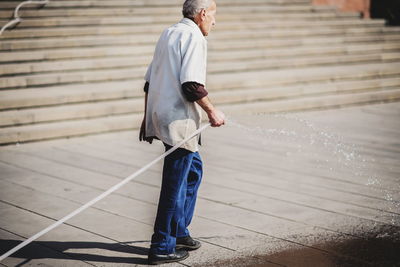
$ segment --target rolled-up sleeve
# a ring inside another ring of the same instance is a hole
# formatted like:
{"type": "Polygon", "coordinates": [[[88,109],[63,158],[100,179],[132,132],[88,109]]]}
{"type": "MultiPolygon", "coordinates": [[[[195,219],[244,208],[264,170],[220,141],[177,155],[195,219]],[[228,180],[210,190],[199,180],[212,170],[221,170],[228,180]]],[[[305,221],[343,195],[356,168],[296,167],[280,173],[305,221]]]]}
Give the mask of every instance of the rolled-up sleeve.
{"type": "Polygon", "coordinates": [[[187,82],[182,85],[182,90],[184,95],[188,101],[193,102],[197,101],[208,95],[208,93],[204,86],[204,85],[194,82],[187,82]]]}

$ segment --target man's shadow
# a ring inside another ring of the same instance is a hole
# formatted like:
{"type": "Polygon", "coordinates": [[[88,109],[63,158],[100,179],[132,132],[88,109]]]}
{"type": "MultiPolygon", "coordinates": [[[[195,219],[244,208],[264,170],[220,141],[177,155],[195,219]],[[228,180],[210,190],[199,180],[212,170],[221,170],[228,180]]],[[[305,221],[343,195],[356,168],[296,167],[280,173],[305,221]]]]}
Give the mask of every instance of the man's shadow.
{"type": "MultiPolygon", "coordinates": [[[[147,260],[148,248],[132,245],[139,243],[145,243],[150,241],[138,241],[115,243],[87,242],[64,242],[42,241],[35,241],[10,256],[11,257],[24,259],[24,261],[15,266],[22,266],[31,260],[36,259],[56,259],[71,260],[88,261],[116,263],[137,264],[147,265],[147,260]],[[113,251],[119,254],[126,253],[126,256],[107,256],[99,254],[92,254],[72,252],[68,252],[69,249],[99,249],[113,251]],[[138,257],[139,255],[143,257],[138,257]]],[[[22,242],[18,240],[0,240],[0,256],[22,242]]]]}

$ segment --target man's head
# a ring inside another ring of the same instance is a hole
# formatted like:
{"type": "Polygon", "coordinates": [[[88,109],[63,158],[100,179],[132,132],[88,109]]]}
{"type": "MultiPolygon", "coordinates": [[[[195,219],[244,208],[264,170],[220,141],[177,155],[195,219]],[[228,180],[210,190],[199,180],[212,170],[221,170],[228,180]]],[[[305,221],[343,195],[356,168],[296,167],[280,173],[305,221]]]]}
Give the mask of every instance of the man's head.
{"type": "Polygon", "coordinates": [[[216,4],[215,0],[186,0],[183,5],[183,10],[182,12],[184,17],[187,18],[192,19],[199,27],[204,36],[208,36],[208,35],[211,30],[212,26],[214,26],[216,22],[215,20],[216,10],[216,4]]]}

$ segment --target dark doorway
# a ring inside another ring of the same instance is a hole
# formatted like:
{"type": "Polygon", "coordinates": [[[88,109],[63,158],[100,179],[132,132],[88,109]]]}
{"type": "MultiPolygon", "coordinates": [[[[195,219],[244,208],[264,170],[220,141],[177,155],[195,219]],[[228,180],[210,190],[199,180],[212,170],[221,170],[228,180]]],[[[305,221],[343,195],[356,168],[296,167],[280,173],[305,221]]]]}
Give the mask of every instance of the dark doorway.
{"type": "Polygon", "coordinates": [[[400,0],[371,0],[371,17],[374,18],[382,18],[386,19],[388,25],[400,25],[400,0]]]}

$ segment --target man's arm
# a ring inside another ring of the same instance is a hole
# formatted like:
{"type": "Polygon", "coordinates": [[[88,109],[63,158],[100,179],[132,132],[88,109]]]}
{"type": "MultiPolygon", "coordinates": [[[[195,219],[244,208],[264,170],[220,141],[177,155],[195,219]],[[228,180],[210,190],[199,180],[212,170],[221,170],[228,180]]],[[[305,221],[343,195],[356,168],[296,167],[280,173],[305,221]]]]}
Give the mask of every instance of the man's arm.
{"type": "Polygon", "coordinates": [[[213,127],[218,127],[224,124],[225,119],[225,115],[219,110],[215,109],[208,97],[208,93],[206,89],[205,89],[203,85],[196,82],[187,82],[182,85],[182,89],[183,93],[187,100],[191,102],[195,102],[200,105],[207,114],[210,122],[213,127]]]}
{"type": "Polygon", "coordinates": [[[219,127],[225,124],[225,117],[224,113],[215,108],[212,104],[207,95],[204,97],[196,101],[196,103],[200,105],[202,109],[206,112],[212,127],[219,127]]]}

